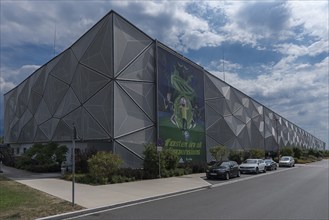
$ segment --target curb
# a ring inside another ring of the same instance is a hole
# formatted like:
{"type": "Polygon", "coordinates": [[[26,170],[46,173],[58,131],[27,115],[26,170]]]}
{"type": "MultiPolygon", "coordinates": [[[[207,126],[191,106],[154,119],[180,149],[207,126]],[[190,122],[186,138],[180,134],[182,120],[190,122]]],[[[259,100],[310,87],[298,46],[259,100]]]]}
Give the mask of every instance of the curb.
{"type": "Polygon", "coordinates": [[[206,189],[210,189],[212,185],[208,185],[208,186],[197,187],[195,188],[167,194],[137,200],[126,202],[116,204],[112,205],[99,207],[75,211],[67,213],[64,213],[56,215],[39,218],[36,219],[39,220],[53,220],[68,219],[81,216],[99,212],[102,212],[110,209],[119,208],[119,207],[132,205],[136,203],[143,203],[154,200],[173,196],[201,190],[206,189]]]}

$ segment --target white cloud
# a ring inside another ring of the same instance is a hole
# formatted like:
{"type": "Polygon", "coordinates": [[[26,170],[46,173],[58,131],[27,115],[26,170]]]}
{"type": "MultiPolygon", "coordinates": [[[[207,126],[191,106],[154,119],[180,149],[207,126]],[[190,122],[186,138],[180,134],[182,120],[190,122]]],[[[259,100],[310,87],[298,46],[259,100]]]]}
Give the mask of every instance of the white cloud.
{"type": "Polygon", "coordinates": [[[304,34],[308,34],[323,39],[324,41],[328,41],[328,23],[329,17],[328,19],[329,1],[286,1],[291,10],[292,14],[291,20],[292,26],[297,26],[302,25],[304,28],[304,34]]]}
{"type": "Polygon", "coordinates": [[[0,87],[1,95],[4,94],[12,89],[16,86],[13,82],[8,82],[2,77],[0,77],[0,87]]]}
{"type": "Polygon", "coordinates": [[[276,48],[276,50],[284,55],[289,55],[298,57],[299,56],[309,55],[310,56],[315,56],[324,52],[327,52],[328,50],[328,46],[329,42],[322,39],[320,40],[315,42],[308,46],[306,45],[299,45],[291,43],[287,43],[274,45],[274,48],[276,48]]]}

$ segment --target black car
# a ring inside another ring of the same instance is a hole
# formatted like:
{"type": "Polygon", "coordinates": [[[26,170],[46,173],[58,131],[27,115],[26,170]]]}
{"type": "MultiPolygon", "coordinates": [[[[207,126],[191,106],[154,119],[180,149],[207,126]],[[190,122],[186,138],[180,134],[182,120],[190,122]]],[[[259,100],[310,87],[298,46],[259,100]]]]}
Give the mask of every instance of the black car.
{"type": "Polygon", "coordinates": [[[207,179],[218,178],[226,179],[227,180],[231,178],[232,177],[240,177],[240,172],[239,165],[234,161],[223,161],[215,164],[210,168],[207,171],[206,169],[206,173],[207,179]]]}
{"type": "Polygon", "coordinates": [[[264,161],[266,165],[266,170],[270,170],[270,171],[274,170],[278,170],[277,169],[278,166],[276,162],[271,159],[265,159],[264,161]]]}

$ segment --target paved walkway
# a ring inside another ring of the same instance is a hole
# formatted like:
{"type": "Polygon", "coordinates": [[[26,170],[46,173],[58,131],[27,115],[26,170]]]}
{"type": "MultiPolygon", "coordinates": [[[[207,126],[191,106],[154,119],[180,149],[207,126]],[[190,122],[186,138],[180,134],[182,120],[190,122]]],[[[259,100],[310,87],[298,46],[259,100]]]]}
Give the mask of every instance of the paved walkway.
{"type": "MultiPolygon", "coordinates": [[[[201,173],[199,174],[194,174],[177,177],[159,179],[145,180],[125,183],[94,186],[75,183],[75,203],[86,208],[95,208],[109,206],[162,196],[210,186],[211,184],[201,178],[206,174],[201,173]]],[[[38,174],[20,170],[11,167],[1,166],[5,176],[16,181],[41,191],[45,192],[54,196],[72,202],[72,182],[60,179],[60,174],[38,174]]]]}

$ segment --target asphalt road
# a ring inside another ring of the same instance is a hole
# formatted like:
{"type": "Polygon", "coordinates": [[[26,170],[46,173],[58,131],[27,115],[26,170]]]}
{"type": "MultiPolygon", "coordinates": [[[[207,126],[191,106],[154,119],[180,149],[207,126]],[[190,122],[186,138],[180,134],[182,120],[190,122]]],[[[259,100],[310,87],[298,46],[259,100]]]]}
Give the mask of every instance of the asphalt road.
{"type": "Polygon", "coordinates": [[[321,219],[329,219],[329,161],[326,160],[308,165],[276,171],[269,172],[266,174],[259,174],[254,178],[246,178],[253,175],[243,175],[243,180],[236,181],[232,180],[229,184],[221,185],[222,181],[215,183],[215,187],[177,196],[115,209],[78,218],[91,220],[96,219],[185,219],[272,219],[295,219],[293,220],[306,219],[314,220],[321,219]]]}

